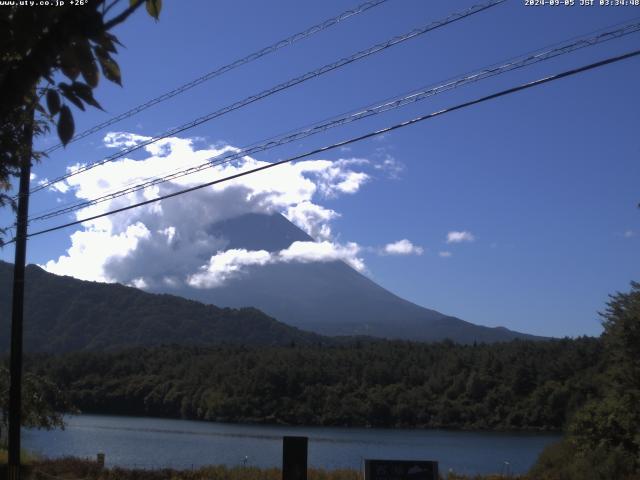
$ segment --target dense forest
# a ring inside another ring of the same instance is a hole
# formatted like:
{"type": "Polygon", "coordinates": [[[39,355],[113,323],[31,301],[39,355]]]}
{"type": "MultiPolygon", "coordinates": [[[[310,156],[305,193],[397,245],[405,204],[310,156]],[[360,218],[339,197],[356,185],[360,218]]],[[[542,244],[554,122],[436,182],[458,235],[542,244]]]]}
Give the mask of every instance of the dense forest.
{"type": "Polygon", "coordinates": [[[261,422],[291,424],[400,427],[407,426],[479,429],[517,429],[560,430],[573,411],[593,395],[600,372],[602,345],[596,338],[544,342],[516,341],[501,344],[464,346],[446,342],[431,344],[385,341],[338,346],[241,347],[235,346],[201,347],[172,346],[129,349],[115,353],[72,353],[59,356],[30,357],[30,368],[38,374],[46,374],[68,394],[72,403],[84,412],[162,416],[230,422],[261,422]]]}

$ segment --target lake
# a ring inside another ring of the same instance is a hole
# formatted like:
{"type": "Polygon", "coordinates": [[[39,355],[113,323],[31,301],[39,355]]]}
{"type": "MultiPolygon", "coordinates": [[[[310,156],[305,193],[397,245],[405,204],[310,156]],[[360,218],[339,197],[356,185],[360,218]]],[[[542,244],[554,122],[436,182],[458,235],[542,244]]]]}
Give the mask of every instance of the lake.
{"type": "Polygon", "coordinates": [[[511,473],[522,473],[528,470],[544,447],[558,439],[560,435],[552,434],[469,432],[438,430],[341,428],[333,427],[294,427],[226,424],[195,421],[132,417],[93,415],[67,416],[67,429],[49,431],[25,430],[23,434],[23,447],[48,457],[74,456],[94,458],[99,451],[105,453],[107,466],[150,468],[166,467],[189,468],[213,464],[236,466],[245,464],[262,467],[281,466],[283,435],[309,436],[309,465],[328,469],[345,468],[360,469],[363,458],[436,460],[440,462],[440,471],[445,472],[451,469],[459,473],[500,473],[508,468],[511,473]]]}

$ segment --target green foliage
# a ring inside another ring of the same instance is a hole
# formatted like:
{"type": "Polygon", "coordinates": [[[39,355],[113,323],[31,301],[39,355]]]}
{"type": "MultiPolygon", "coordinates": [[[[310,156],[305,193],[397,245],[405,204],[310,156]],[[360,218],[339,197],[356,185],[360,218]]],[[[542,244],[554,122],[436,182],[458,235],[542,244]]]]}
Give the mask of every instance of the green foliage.
{"type": "MultiPolygon", "coordinates": [[[[20,457],[20,461],[22,465],[30,465],[41,459],[35,454],[21,449],[20,457]]],[[[0,446],[0,468],[5,466],[8,462],[8,452],[5,446],[0,446]]],[[[5,473],[0,470],[0,478],[5,478],[1,475],[5,473]]]]}
{"type": "Polygon", "coordinates": [[[640,478],[640,284],[632,282],[630,292],[613,295],[603,315],[604,332],[602,336],[605,352],[603,359],[603,374],[600,378],[596,392],[574,416],[568,426],[566,439],[559,445],[547,449],[540,458],[534,470],[541,478],[558,479],[571,479],[575,478],[600,480],[634,478],[640,478]]]}
{"type": "MultiPolygon", "coordinates": [[[[159,16],[162,5],[162,0],[147,0],[146,3],[146,9],[149,14],[157,20],[159,19],[159,16]]],[[[137,0],[132,0],[130,1],[134,2],[137,0]]]]}
{"type": "Polygon", "coordinates": [[[541,453],[536,463],[529,473],[530,477],[537,480],[638,480],[640,476],[633,473],[633,458],[626,452],[621,449],[610,449],[598,447],[586,453],[581,449],[574,439],[564,439],[559,442],[548,447],[541,453]]]}
{"type": "MultiPolygon", "coordinates": [[[[38,160],[43,153],[29,153],[31,147],[25,137],[26,125],[34,124],[33,133],[35,137],[46,131],[55,123],[60,141],[66,145],[74,135],[73,115],[67,102],[84,111],[86,104],[101,109],[92,92],[99,84],[99,65],[105,78],[121,85],[120,69],[113,57],[119,40],[108,31],[124,21],[144,3],[149,14],[157,20],[161,9],[161,0],[135,1],[115,14],[114,9],[127,2],[100,0],[90,0],[79,7],[68,1],[55,8],[26,8],[17,2],[13,6],[5,5],[0,8],[0,107],[0,192],[10,190],[10,177],[18,174],[24,158],[38,160]],[[72,83],[56,82],[61,76],[67,77],[72,83]],[[46,98],[47,111],[40,103],[46,98]]],[[[0,193],[0,206],[14,203],[8,195],[0,193]]]]}
{"type": "Polygon", "coordinates": [[[74,124],[73,117],[69,108],[64,104],[60,109],[59,122],[58,120],[57,131],[60,138],[65,144],[73,137],[74,129],[74,124]]]}
{"type": "Polygon", "coordinates": [[[33,356],[29,367],[36,372],[47,372],[70,396],[73,403],[86,412],[159,416],[230,422],[260,422],[289,424],[398,427],[443,427],[477,429],[514,429],[559,430],[577,406],[594,393],[602,347],[596,338],[542,342],[516,341],[502,344],[466,346],[446,342],[435,344],[384,341],[351,345],[306,345],[271,347],[177,347],[135,348],[113,353],[72,353],[60,356],[33,356]],[[524,390],[515,374],[524,368],[531,372],[524,390]]]}
{"type": "Polygon", "coordinates": [[[602,314],[604,331],[602,336],[606,346],[608,355],[608,370],[611,377],[611,387],[618,392],[629,392],[640,393],[640,283],[631,282],[631,289],[629,293],[618,293],[612,296],[607,305],[606,311],[602,314]]]}
{"type": "MultiPolygon", "coordinates": [[[[640,449],[640,396],[630,391],[619,395],[607,394],[602,398],[590,402],[578,412],[570,424],[568,433],[572,442],[579,446],[579,451],[585,455],[590,455],[595,450],[618,452],[622,453],[627,452],[630,458],[635,459],[640,449]]],[[[632,470],[637,467],[632,464],[632,470]]]]}
{"type": "MultiPolygon", "coordinates": [[[[149,14],[158,20],[162,4],[160,0],[134,0],[118,14],[111,16],[110,12],[121,0],[116,0],[107,7],[106,0],[96,0],[87,3],[80,9],[68,2],[54,9],[36,8],[25,9],[18,5],[1,9],[0,13],[2,56],[2,66],[0,70],[0,86],[8,101],[0,110],[2,120],[8,112],[23,109],[29,105],[33,106],[33,97],[26,103],[38,86],[48,99],[54,97],[50,92],[60,93],[79,108],[84,109],[83,102],[96,106],[92,91],[99,83],[99,65],[105,77],[111,81],[121,84],[120,69],[111,55],[117,53],[118,39],[108,31],[124,21],[144,3],[149,14]],[[60,82],[56,87],[53,77],[58,71],[73,82],[73,86],[60,82]],[[77,81],[80,75],[85,83],[77,81]],[[40,85],[44,80],[45,86],[40,85]]],[[[49,109],[49,120],[53,121],[58,109],[49,109]]],[[[66,144],[68,140],[61,136],[62,142],[66,144]]],[[[62,119],[58,118],[58,129],[62,119]]],[[[35,103],[40,101],[36,96],[35,103]]]]}
{"type": "Polygon", "coordinates": [[[54,116],[60,111],[61,105],[59,94],[54,90],[48,90],[46,94],[47,107],[51,116],[54,116]]]}
{"type": "MultiPolygon", "coordinates": [[[[45,375],[28,372],[23,376],[22,391],[22,425],[29,427],[50,429],[64,426],[63,413],[75,411],[65,393],[45,375]]],[[[9,370],[4,366],[0,365],[0,431],[4,431],[7,427],[9,404],[9,370]]]]}

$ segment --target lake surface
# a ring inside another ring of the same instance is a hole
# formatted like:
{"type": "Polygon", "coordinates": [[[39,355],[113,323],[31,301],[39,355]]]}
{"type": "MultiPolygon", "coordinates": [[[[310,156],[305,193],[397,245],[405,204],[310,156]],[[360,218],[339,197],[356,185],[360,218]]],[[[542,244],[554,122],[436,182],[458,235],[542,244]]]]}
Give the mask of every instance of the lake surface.
{"type": "Polygon", "coordinates": [[[321,427],[289,427],[225,424],[195,421],[96,415],[80,415],[67,418],[67,429],[49,431],[25,430],[23,434],[23,447],[49,457],[74,456],[94,458],[99,451],[105,453],[107,466],[147,468],[169,467],[188,468],[214,464],[233,466],[243,465],[245,457],[247,465],[263,467],[281,466],[282,452],[282,436],[287,435],[309,436],[309,465],[328,469],[345,468],[360,469],[364,458],[392,459],[435,460],[440,461],[440,472],[452,470],[461,473],[499,473],[508,468],[511,473],[522,473],[528,470],[544,447],[558,439],[559,435],[400,429],[395,430],[379,429],[321,427]]]}

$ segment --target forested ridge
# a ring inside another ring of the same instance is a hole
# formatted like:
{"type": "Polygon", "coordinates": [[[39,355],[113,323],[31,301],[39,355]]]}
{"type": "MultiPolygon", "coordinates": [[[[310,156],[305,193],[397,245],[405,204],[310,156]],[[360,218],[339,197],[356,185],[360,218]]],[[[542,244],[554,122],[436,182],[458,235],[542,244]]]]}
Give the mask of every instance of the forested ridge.
{"type": "Polygon", "coordinates": [[[335,346],[292,345],[288,347],[246,347],[232,346],[198,347],[171,346],[129,349],[116,352],[79,352],[57,356],[42,355],[29,358],[30,370],[48,376],[67,392],[72,403],[84,412],[159,416],[229,422],[258,422],[315,425],[559,430],[575,410],[594,394],[601,371],[602,343],[597,338],[540,342],[520,341],[498,344],[460,345],[449,342],[430,344],[390,341],[335,346]]]}
{"type": "MultiPolygon", "coordinates": [[[[123,285],[83,281],[70,277],[53,275],[34,265],[28,265],[26,271],[25,313],[24,330],[25,351],[58,353],[81,350],[114,350],[128,347],[160,345],[173,342],[189,345],[237,344],[250,345],[286,345],[293,341],[299,344],[332,342],[329,338],[289,326],[254,308],[220,308],[171,295],[149,293],[123,285]]],[[[0,261],[0,331],[9,332],[13,265],[0,261]]],[[[9,351],[9,335],[1,335],[0,340],[0,353],[9,351]]]]}

